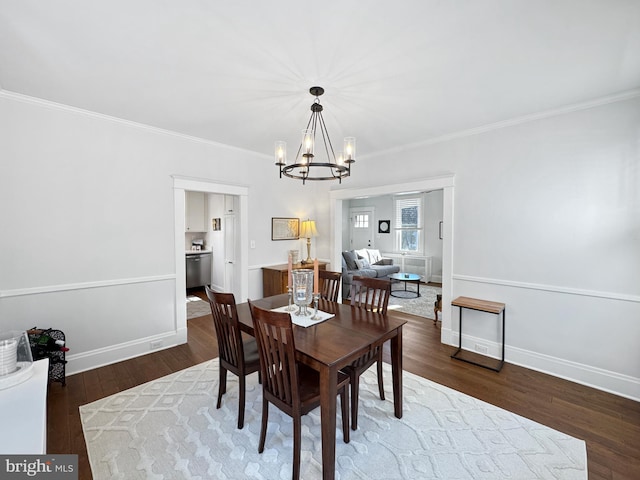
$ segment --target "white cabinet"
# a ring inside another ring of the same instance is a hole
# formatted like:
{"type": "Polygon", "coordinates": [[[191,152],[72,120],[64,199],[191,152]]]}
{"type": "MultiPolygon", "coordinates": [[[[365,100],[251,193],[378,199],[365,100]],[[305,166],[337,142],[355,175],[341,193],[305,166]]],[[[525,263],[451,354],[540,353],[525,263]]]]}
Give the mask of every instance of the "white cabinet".
{"type": "Polygon", "coordinates": [[[206,232],[206,194],[202,192],[195,192],[187,191],[185,198],[185,232],[206,232]]]}
{"type": "Polygon", "coordinates": [[[33,362],[33,374],[28,380],[0,392],[0,424],[2,428],[0,436],[0,451],[3,455],[8,454],[35,454],[42,455],[46,453],[47,421],[47,397],[49,362],[48,358],[33,362]]]}
{"type": "Polygon", "coordinates": [[[235,209],[235,197],[231,195],[225,195],[224,198],[225,213],[228,214],[234,213],[235,209]]]}

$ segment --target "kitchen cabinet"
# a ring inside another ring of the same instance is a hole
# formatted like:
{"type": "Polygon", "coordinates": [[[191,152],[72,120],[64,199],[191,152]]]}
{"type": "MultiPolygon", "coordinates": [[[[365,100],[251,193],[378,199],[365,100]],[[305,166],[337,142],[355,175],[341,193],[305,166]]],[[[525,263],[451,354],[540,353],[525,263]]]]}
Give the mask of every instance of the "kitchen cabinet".
{"type": "Polygon", "coordinates": [[[202,192],[195,192],[187,191],[185,195],[185,232],[207,232],[206,211],[206,194],[202,192]]]}
{"type": "Polygon", "coordinates": [[[235,197],[230,195],[224,195],[224,200],[225,214],[229,214],[234,213],[235,209],[235,197]]]}
{"type": "MultiPolygon", "coordinates": [[[[276,295],[283,293],[287,293],[288,275],[288,264],[282,264],[262,268],[263,276],[263,297],[266,297],[276,295]]],[[[300,263],[293,265],[292,269],[313,269],[313,264],[303,264],[300,263]]],[[[318,266],[319,270],[326,270],[329,264],[325,262],[318,262],[318,266]]]]}

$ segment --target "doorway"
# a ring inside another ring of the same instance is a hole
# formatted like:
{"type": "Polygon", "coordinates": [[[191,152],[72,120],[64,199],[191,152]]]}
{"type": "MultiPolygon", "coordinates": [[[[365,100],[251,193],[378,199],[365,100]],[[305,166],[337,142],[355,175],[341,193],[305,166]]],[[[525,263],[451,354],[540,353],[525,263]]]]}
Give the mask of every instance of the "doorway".
{"type": "MultiPolygon", "coordinates": [[[[453,276],[452,269],[453,265],[454,205],[454,174],[447,174],[437,177],[429,178],[407,183],[362,188],[344,189],[330,191],[330,215],[333,228],[333,237],[331,241],[331,263],[335,265],[342,265],[341,254],[344,236],[343,229],[343,217],[346,201],[358,198],[414,192],[443,190],[442,235],[442,285],[443,305],[451,305],[453,276]]],[[[442,308],[441,342],[447,344],[452,344],[451,319],[451,308],[442,308]]]]}
{"type": "Polygon", "coordinates": [[[234,250],[235,262],[232,291],[237,298],[247,298],[249,289],[248,270],[248,235],[242,233],[248,231],[248,187],[242,186],[222,184],[206,179],[196,179],[177,176],[173,176],[174,184],[174,217],[175,251],[175,327],[180,343],[186,343],[187,339],[186,302],[186,274],[184,245],[185,225],[185,191],[192,191],[229,196],[234,198],[234,209],[232,213],[234,218],[234,229],[237,239],[234,250]]]}

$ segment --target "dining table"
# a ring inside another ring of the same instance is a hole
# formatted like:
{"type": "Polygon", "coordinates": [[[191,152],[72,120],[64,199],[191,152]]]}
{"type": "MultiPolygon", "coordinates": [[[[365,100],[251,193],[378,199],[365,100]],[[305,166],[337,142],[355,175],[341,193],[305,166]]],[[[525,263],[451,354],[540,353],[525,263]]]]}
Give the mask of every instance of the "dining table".
{"type": "MultiPolygon", "coordinates": [[[[322,474],[324,480],[334,480],[335,474],[337,387],[337,374],[339,370],[386,341],[390,342],[394,412],[396,418],[402,418],[403,411],[402,352],[402,329],[407,320],[390,312],[384,314],[368,311],[362,308],[336,302],[320,299],[318,303],[318,310],[333,315],[328,319],[308,327],[294,325],[294,337],[297,361],[309,366],[319,372],[320,382],[320,398],[322,461],[322,474]]],[[[275,309],[287,305],[288,301],[287,293],[251,301],[255,306],[268,310],[275,309]]],[[[247,302],[236,305],[241,330],[250,335],[254,335],[252,318],[247,302]]]]}

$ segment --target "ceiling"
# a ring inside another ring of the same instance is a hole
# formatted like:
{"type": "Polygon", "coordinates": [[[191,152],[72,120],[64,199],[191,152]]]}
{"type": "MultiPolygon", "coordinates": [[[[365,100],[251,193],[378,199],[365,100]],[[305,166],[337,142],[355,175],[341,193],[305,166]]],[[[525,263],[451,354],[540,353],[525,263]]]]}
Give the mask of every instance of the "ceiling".
{"type": "Polygon", "coordinates": [[[329,0],[314,3],[300,0],[49,0],[0,0],[0,89],[71,106],[271,155],[274,140],[284,140],[297,149],[313,98],[307,91],[314,84],[326,88],[322,100],[326,124],[335,145],[346,135],[358,138],[358,157],[399,148],[457,132],[640,88],[640,1],[636,0],[361,0],[329,0]]]}

